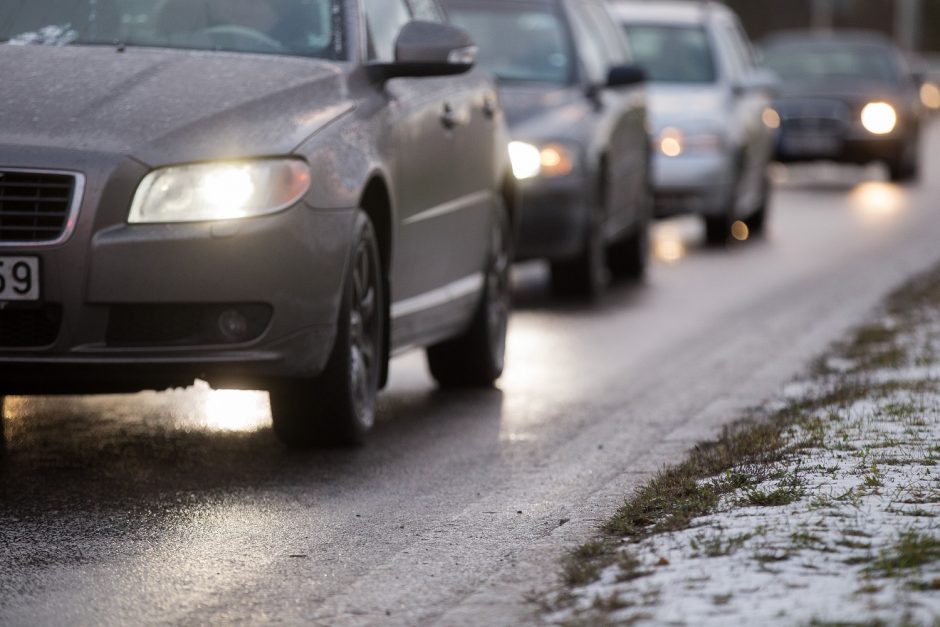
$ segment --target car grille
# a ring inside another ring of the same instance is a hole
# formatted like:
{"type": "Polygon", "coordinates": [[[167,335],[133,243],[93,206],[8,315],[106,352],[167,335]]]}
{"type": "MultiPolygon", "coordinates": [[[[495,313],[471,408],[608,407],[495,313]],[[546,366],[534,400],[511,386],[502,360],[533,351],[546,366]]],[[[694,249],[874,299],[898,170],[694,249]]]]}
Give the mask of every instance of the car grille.
{"type": "Polygon", "coordinates": [[[66,234],[76,183],[74,175],[0,170],[0,243],[47,243],[57,241],[66,234]]]}
{"type": "Polygon", "coordinates": [[[59,333],[62,317],[61,307],[54,305],[49,305],[38,309],[0,309],[0,348],[32,348],[48,346],[55,342],[59,333]]]}

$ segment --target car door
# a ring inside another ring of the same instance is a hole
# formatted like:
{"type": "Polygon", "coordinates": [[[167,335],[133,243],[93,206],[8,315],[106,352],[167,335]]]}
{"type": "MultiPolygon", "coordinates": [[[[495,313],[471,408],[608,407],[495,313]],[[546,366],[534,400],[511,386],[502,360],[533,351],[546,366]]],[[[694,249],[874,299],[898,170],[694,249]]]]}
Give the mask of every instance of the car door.
{"type": "MultiPolygon", "coordinates": [[[[459,171],[456,136],[448,117],[453,111],[451,101],[455,78],[450,77],[393,78],[384,85],[391,129],[387,148],[393,168],[393,200],[396,212],[395,239],[390,276],[392,331],[392,345],[401,346],[418,340],[421,334],[452,323],[448,318],[435,315],[435,310],[450,301],[461,279],[472,273],[463,234],[455,225],[454,204],[460,197],[459,171]]],[[[394,61],[394,42],[403,25],[414,18],[407,0],[363,0],[369,37],[370,59],[385,62],[394,61]]]]}

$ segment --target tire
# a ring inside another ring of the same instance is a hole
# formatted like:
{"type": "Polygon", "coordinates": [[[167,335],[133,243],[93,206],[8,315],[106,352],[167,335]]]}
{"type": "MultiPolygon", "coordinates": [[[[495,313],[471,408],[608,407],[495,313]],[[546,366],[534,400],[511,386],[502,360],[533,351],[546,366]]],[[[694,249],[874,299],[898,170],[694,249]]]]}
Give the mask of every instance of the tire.
{"type": "Polygon", "coordinates": [[[762,236],[766,233],[766,226],[770,209],[770,205],[771,185],[769,179],[765,177],[763,184],[760,202],[756,210],[746,221],[750,234],[757,237],[762,236]]]}
{"type": "Polygon", "coordinates": [[[510,270],[513,257],[513,247],[512,231],[506,210],[501,207],[492,224],[482,299],[467,331],[460,336],[428,348],[426,352],[429,369],[434,379],[443,387],[490,387],[501,377],[504,367],[504,359],[511,299],[510,270]]]}
{"type": "Polygon", "coordinates": [[[551,288],[556,296],[589,300],[595,300],[603,293],[608,278],[607,269],[606,247],[601,229],[600,219],[594,218],[589,226],[582,251],[574,259],[551,262],[551,288]]]}
{"type": "Polygon", "coordinates": [[[721,246],[727,243],[727,241],[731,234],[731,230],[733,223],[731,219],[727,216],[704,216],[705,230],[705,236],[706,244],[713,247],[721,246]]]}
{"type": "Polygon", "coordinates": [[[355,220],[353,246],[342,295],[335,343],[323,373],[316,378],[285,380],[274,383],[269,393],[275,434],[288,448],[307,448],[329,446],[348,446],[362,444],[375,422],[375,406],[382,365],[386,307],[381,259],[377,239],[371,221],[363,211],[358,211],[355,220]]]}
{"type": "Polygon", "coordinates": [[[650,254],[650,244],[649,219],[643,219],[636,229],[628,236],[610,246],[607,251],[607,261],[609,270],[615,279],[622,279],[639,280],[644,276],[647,268],[650,254]]]}
{"type": "Polygon", "coordinates": [[[907,182],[917,179],[919,174],[919,147],[918,142],[914,140],[910,140],[905,145],[898,156],[888,164],[889,170],[889,177],[891,181],[900,183],[907,182]]]}
{"type": "Polygon", "coordinates": [[[717,216],[703,216],[705,227],[705,236],[706,244],[713,247],[724,246],[731,236],[732,228],[736,220],[736,210],[743,178],[744,168],[744,154],[738,154],[733,167],[734,177],[729,190],[728,197],[724,202],[724,214],[717,216]]]}

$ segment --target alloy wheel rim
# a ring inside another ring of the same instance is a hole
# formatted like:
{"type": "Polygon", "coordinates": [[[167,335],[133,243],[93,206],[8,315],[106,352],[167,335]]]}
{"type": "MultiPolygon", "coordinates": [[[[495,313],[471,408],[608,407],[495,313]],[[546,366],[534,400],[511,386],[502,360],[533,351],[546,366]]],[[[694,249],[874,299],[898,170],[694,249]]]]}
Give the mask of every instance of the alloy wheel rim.
{"type": "Polygon", "coordinates": [[[489,267],[487,273],[487,288],[489,299],[487,311],[491,344],[494,356],[500,359],[505,347],[508,325],[508,320],[510,305],[510,259],[503,222],[499,221],[493,229],[491,240],[491,250],[489,267]]]}
{"type": "Polygon", "coordinates": [[[352,278],[352,301],[350,309],[350,385],[357,414],[365,427],[371,426],[374,420],[373,401],[377,376],[377,362],[379,334],[377,271],[373,249],[363,240],[356,248],[352,278]]]}

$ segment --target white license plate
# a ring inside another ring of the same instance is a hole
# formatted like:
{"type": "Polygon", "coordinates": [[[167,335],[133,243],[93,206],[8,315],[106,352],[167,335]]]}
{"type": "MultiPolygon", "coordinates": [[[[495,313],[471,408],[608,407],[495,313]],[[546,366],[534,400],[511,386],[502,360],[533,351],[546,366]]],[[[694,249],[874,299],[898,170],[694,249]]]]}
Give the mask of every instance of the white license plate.
{"type": "Polygon", "coordinates": [[[40,297],[40,267],[39,258],[33,257],[0,256],[0,302],[21,301],[38,301],[40,297]]]}

